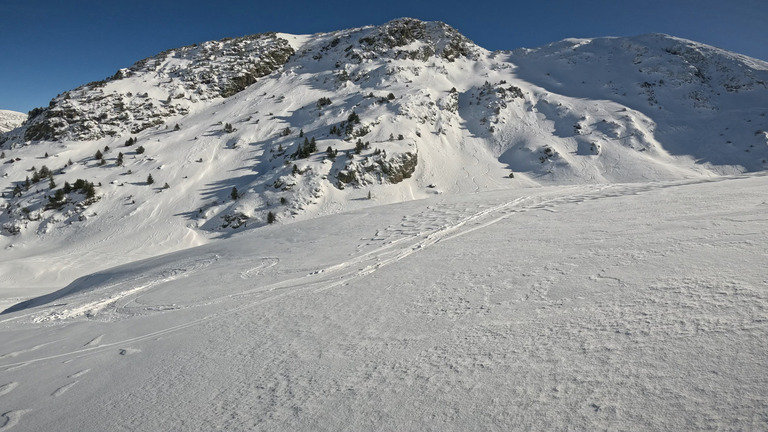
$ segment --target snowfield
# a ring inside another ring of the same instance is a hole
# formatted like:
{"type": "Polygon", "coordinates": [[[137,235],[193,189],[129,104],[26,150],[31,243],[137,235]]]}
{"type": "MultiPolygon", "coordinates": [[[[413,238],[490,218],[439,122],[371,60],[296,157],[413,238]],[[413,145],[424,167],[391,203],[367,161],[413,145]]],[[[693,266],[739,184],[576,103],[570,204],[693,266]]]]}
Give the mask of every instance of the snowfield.
{"type": "Polygon", "coordinates": [[[438,196],[248,231],[213,243],[101,271],[79,279],[60,291],[11,307],[0,316],[0,430],[308,430],[759,430],[768,428],[768,283],[765,270],[768,239],[768,177],[761,174],[694,180],[629,184],[562,186],[438,196]]]}

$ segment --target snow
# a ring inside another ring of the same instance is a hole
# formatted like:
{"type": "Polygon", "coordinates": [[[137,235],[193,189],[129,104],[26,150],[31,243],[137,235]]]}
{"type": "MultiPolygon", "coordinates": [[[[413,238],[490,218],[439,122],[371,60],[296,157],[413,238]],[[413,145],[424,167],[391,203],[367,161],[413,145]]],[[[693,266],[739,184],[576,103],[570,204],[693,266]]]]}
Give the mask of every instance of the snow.
{"type": "Polygon", "coordinates": [[[0,315],[3,418],[15,430],[103,430],[105,423],[115,430],[375,430],[454,430],[563,429],[598,430],[762,429],[768,425],[765,372],[768,295],[763,267],[768,236],[768,178],[764,174],[714,179],[632,184],[566,186],[433,197],[254,230],[210,244],[106,270],[78,280],[61,291],[0,315]]]}
{"type": "Polygon", "coordinates": [[[0,134],[14,129],[20,126],[27,118],[27,114],[22,113],[14,111],[6,110],[0,110],[0,134]]]}
{"type": "Polygon", "coordinates": [[[422,39],[400,41],[400,25],[419,33],[419,23],[404,19],[381,26],[302,36],[281,34],[217,41],[171,51],[134,65],[130,76],[67,92],[58,103],[78,110],[60,141],[24,141],[24,126],[0,138],[5,157],[0,167],[0,251],[0,430],[169,430],[597,430],[766,429],[766,282],[765,275],[768,136],[766,63],[663,34],[626,38],[569,39],[541,48],[491,53],[468,42],[441,23],[425,23],[422,39]],[[230,98],[217,91],[255,57],[282,43],[297,52],[286,64],[230,98]],[[62,209],[48,209],[48,180],[33,185],[17,197],[10,192],[44,164],[55,172],[56,189],[82,178],[97,185],[96,201],[85,204],[76,192],[62,209]],[[397,183],[382,168],[408,154],[418,155],[415,170],[397,183]],[[358,137],[330,134],[354,111],[370,132],[358,137]],[[183,69],[191,64],[222,73],[200,91],[185,87],[200,77],[183,69]],[[77,115],[98,119],[106,111],[114,136],[78,126],[77,115]],[[305,137],[316,137],[318,151],[304,159],[291,157],[305,137]],[[122,129],[156,113],[166,122],[135,133],[122,129]],[[115,101],[137,106],[122,124],[109,111],[115,101]],[[466,53],[423,56],[431,49],[466,53]],[[356,138],[371,145],[356,154],[356,138]],[[97,150],[105,154],[103,166],[93,157],[97,150]]]}

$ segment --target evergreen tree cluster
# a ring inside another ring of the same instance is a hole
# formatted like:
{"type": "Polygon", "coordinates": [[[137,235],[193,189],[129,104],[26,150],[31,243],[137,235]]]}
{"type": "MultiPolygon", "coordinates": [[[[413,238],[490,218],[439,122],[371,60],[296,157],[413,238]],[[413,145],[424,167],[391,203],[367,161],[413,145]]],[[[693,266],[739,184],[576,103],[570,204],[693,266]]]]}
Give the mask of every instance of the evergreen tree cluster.
{"type": "Polygon", "coordinates": [[[94,184],[82,179],[77,179],[71,186],[69,182],[65,182],[63,187],[55,191],[53,195],[48,197],[48,202],[45,207],[46,210],[51,209],[61,209],[67,202],[66,198],[68,194],[75,192],[84,194],[86,199],[90,199],[95,197],[96,193],[94,184]]]}
{"type": "Polygon", "coordinates": [[[128,147],[133,145],[137,143],[137,139],[135,137],[131,137],[125,142],[125,146],[128,147]]]}
{"type": "MultiPolygon", "coordinates": [[[[346,121],[342,121],[339,126],[333,125],[330,130],[330,134],[340,136],[344,135],[351,136],[356,133],[354,128],[356,124],[360,124],[361,121],[359,115],[358,116],[354,110],[348,117],[346,121]]],[[[362,136],[368,133],[368,127],[361,127],[358,131],[357,135],[362,136]]]]}
{"type": "Polygon", "coordinates": [[[320,109],[324,107],[325,106],[331,105],[332,102],[331,99],[330,99],[326,97],[323,97],[319,99],[316,104],[317,108],[320,109]]]}
{"type": "Polygon", "coordinates": [[[301,159],[308,158],[312,153],[317,152],[317,146],[315,138],[313,136],[310,140],[304,137],[304,142],[300,145],[298,149],[292,156],[297,159],[301,159]]]}
{"type": "Polygon", "coordinates": [[[370,149],[370,143],[368,142],[363,143],[362,140],[358,139],[355,145],[355,149],[354,152],[355,154],[359,154],[361,153],[363,149],[370,149]]]}
{"type": "Polygon", "coordinates": [[[32,183],[37,183],[44,179],[48,178],[52,178],[53,173],[48,167],[44,165],[38,170],[34,170],[31,180],[32,183]]]}

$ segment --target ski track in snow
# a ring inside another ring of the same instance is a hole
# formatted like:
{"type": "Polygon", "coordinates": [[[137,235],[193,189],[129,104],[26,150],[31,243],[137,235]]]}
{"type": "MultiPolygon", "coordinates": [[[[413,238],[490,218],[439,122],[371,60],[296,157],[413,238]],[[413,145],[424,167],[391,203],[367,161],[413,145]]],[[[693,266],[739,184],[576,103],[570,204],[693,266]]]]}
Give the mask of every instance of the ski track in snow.
{"type": "Polygon", "coordinates": [[[62,395],[66,392],[71,388],[76,385],[79,381],[75,381],[75,382],[70,383],[60,387],[55,390],[51,395],[53,397],[58,397],[62,395]]]}
{"type": "Polygon", "coordinates": [[[98,346],[100,343],[104,335],[103,334],[94,338],[88,342],[83,346],[87,347],[94,346],[98,346]]]}

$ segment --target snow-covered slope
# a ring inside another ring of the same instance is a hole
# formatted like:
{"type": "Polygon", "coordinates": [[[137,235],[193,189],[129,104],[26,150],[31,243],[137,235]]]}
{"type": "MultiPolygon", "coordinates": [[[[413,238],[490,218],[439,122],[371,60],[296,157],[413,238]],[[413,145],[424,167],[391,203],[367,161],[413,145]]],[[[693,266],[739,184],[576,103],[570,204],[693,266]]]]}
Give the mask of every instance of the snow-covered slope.
{"type": "Polygon", "coordinates": [[[7,132],[21,126],[23,122],[27,119],[27,115],[23,113],[7,110],[0,110],[0,134],[7,132]]]}
{"type": "Polygon", "coordinates": [[[553,184],[593,184],[703,178],[768,168],[767,63],[665,35],[564,41],[534,50],[489,53],[443,23],[401,19],[383,25],[305,36],[273,33],[205,43],[168,51],[121,70],[111,78],[58,95],[47,108],[35,110],[25,126],[0,136],[4,163],[0,164],[0,246],[5,256],[0,265],[8,290],[51,290],[93,270],[205,243],[215,238],[277,222],[282,224],[343,211],[432,196],[553,184]]]}
{"type": "Polygon", "coordinates": [[[765,247],[768,242],[768,176],[753,176],[625,185],[577,185],[437,196],[424,200],[377,207],[247,232],[219,242],[91,274],[51,295],[16,306],[0,316],[0,427],[16,431],[63,430],[93,431],[222,430],[232,431],[403,430],[768,430],[768,375],[764,372],[768,346],[768,295],[765,270],[765,247]]]}

